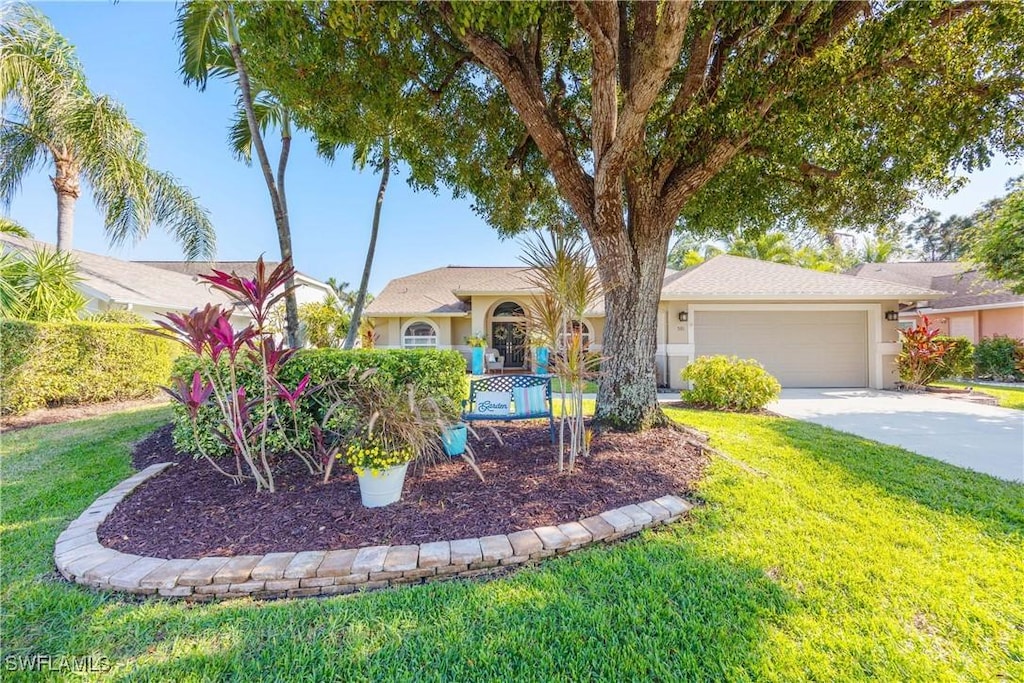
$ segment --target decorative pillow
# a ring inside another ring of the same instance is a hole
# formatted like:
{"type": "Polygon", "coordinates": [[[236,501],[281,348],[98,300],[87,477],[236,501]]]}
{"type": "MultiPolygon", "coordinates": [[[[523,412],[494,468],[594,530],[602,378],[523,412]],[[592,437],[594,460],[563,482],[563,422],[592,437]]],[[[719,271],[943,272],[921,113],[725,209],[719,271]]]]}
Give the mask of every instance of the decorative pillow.
{"type": "Polygon", "coordinates": [[[510,414],[510,402],[511,396],[509,392],[479,392],[475,394],[475,414],[482,415],[492,415],[496,417],[504,417],[510,414]]]}
{"type": "Polygon", "coordinates": [[[514,405],[514,414],[519,415],[530,415],[547,414],[547,408],[545,398],[545,386],[534,386],[522,388],[517,387],[512,389],[512,394],[514,405]]]}

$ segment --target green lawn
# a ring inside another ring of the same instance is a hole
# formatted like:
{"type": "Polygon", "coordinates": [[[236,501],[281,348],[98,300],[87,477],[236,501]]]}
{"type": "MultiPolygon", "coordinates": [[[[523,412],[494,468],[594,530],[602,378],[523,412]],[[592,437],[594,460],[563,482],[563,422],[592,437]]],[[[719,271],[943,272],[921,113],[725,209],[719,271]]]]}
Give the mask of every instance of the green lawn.
{"type": "Polygon", "coordinates": [[[164,407],[4,435],[2,459],[2,642],[5,655],[104,655],[115,665],[115,680],[248,680],[276,676],[296,680],[723,680],[1024,680],[1024,488],[823,428],[779,418],[670,410],[672,416],[707,431],[730,459],[716,458],[700,491],[703,502],[690,523],[648,533],[624,544],[588,550],[490,582],[451,582],[347,598],[197,605],[113,598],[65,584],[53,577],[52,544],[64,525],[128,472],[128,445],[167,418],[164,407]]]}
{"type": "Polygon", "coordinates": [[[957,388],[962,388],[973,387],[975,391],[994,396],[998,399],[1000,406],[1013,409],[1024,410],[1024,387],[997,387],[974,383],[956,382],[938,382],[936,385],[957,388]]]}

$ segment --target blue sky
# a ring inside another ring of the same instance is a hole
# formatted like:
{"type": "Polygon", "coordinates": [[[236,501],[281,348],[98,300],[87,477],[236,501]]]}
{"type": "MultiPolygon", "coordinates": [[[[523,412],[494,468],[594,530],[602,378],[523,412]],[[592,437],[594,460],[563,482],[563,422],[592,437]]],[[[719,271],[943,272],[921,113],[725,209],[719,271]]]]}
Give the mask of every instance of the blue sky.
{"type": "MultiPolygon", "coordinates": [[[[229,151],[225,133],[233,111],[234,93],[229,83],[212,82],[204,93],[185,86],[178,75],[173,3],[38,3],[58,28],[77,48],[93,89],[118,99],[148,136],[151,164],[178,177],[209,208],[218,236],[218,257],[225,260],[249,260],[263,252],[275,259],[279,253],[269,199],[259,170],[236,161],[229,151]]],[[[356,284],[361,273],[378,180],[373,174],[354,171],[345,154],[331,167],[316,157],[308,139],[295,138],[287,185],[296,265],[302,271],[322,279],[333,276],[356,284]]],[[[504,240],[471,210],[468,200],[454,200],[444,189],[437,195],[411,191],[400,168],[392,177],[384,207],[371,289],[378,292],[390,278],[445,265],[517,265],[519,249],[514,240],[504,240]]],[[[83,193],[76,212],[75,248],[130,259],[178,259],[181,249],[157,228],[137,245],[111,249],[107,244],[101,215],[96,212],[89,197],[83,193]]],[[[30,229],[39,240],[55,241],[56,205],[47,167],[28,178],[10,208],[10,216],[30,229]]],[[[1002,193],[1007,179],[1024,173],[1024,163],[998,159],[991,168],[973,175],[967,187],[953,197],[928,200],[927,206],[945,213],[968,213],[985,200],[1002,193]]]]}

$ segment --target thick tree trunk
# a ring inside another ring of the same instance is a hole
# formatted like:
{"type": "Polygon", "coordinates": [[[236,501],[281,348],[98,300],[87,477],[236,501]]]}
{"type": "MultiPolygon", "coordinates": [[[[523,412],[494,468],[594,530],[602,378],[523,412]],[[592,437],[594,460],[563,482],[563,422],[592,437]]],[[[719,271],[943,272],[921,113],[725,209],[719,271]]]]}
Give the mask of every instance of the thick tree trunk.
{"type": "Polygon", "coordinates": [[[76,202],[80,195],[80,187],[78,171],[74,164],[66,160],[55,159],[55,174],[51,179],[57,198],[57,231],[56,250],[62,252],[73,250],[74,215],[76,202]]]}
{"type": "Polygon", "coordinates": [[[607,238],[599,236],[594,240],[595,252],[603,254],[601,272],[605,295],[606,321],[601,354],[604,358],[597,400],[596,417],[599,422],[617,429],[635,431],[663,423],[665,419],[657,400],[657,385],[655,368],[657,317],[666,260],[668,236],[652,235],[640,238],[634,230],[633,240],[628,240],[623,232],[607,238]],[[609,262],[630,264],[627,268],[608,267],[609,262]]]}
{"type": "MultiPolygon", "coordinates": [[[[277,173],[277,191],[280,210],[275,212],[275,221],[282,260],[290,261],[294,267],[294,263],[290,230],[290,220],[288,212],[285,188],[285,177],[292,139],[289,122],[285,120],[282,124],[282,145],[279,158],[277,173]]],[[[298,348],[301,344],[297,300],[294,289],[295,282],[294,275],[286,280],[286,286],[290,291],[285,297],[286,334],[288,345],[292,348],[298,348]]]]}
{"type": "Polygon", "coordinates": [[[345,349],[351,349],[354,345],[364,305],[374,258],[382,206],[389,179],[391,162],[388,146],[385,142],[382,164],[382,173],[373,216],[370,239],[363,270],[344,346],[345,349]]]}

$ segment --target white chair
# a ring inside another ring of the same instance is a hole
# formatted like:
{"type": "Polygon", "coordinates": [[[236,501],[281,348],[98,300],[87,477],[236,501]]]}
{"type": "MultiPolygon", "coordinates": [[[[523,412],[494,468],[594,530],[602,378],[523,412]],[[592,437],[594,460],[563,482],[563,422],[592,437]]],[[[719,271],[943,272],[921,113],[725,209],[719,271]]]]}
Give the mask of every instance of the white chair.
{"type": "Polygon", "coordinates": [[[489,373],[496,370],[499,374],[503,373],[504,367],[504,357],[500,355],[496,349],[488,348],[485,352],[485,358],[486,372],[489,373]]]}

